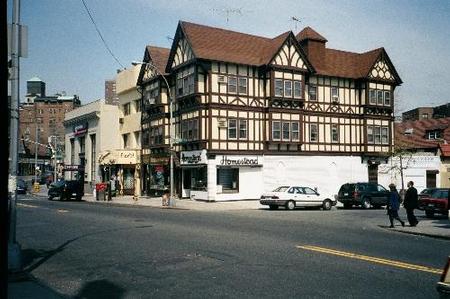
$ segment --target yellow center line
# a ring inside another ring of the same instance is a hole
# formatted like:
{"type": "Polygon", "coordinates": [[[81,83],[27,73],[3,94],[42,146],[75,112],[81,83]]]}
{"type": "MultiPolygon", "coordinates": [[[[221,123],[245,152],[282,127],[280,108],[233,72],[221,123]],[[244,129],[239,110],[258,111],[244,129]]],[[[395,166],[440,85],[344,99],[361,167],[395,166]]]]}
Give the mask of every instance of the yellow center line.
{"type": "Polygon", "coordinates": [[[313,251],[335,255],[375,263],[391,266],[407,269],[420,271],[437,274],[442,274],[442,270],[425,266],[407,263],[402,262],[393,260],[380,258],[342,251],[321,247],[309,245],[305,245],[301,246],[300,245],[295,248],[313,251]]]}

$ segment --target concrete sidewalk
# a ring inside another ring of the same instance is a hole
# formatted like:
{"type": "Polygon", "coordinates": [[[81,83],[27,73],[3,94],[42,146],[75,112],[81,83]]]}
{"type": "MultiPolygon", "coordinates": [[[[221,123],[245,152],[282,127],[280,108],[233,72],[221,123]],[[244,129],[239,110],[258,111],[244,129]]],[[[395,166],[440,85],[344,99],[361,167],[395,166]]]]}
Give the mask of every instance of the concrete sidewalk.
{"type": "Polygon", "coordinates": [[[406,223],[404,228],[397,223],[395,227],[391,229],[386,226],[385,228],[398,232],[410,234],[426,236],[450,240],[450,221],[448,217],[440,216],[442,217],[437,216],[434,218],[427,218],[421,215],[423,212],[417,210],[416,216],[420,224],[414,227],[410,227],[405,219],[406,223]]]}

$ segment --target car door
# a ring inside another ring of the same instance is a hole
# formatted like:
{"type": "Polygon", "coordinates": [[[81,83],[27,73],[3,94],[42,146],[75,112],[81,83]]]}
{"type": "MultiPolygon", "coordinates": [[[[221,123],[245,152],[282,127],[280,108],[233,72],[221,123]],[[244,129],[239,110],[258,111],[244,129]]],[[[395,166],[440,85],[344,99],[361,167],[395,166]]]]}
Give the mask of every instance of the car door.
{"type": "Polygon", "coordinates": [[[294,199],[296,203],[296,206],[305,206],[305,196],[303,191],[301,187],[296,187],[298,186],[294,187],[293,186],[294,192],[294,199]]]}
{"type": "Polygon", "coordinates": [[[382,205],[386,205],[389,199],[390,193],[390,192],[381,185],[378,184],[377,187],[377,197],[376,204],[382,205]]]}
{"type": "Polygon", "coordinates": [[[305,201],[305,205],[308,206],[314,206],[321,205],[317,203],[320,201],[318,193],[314,190],[308,187],[303,187],[303,191],[306,198],[305,201]]]}

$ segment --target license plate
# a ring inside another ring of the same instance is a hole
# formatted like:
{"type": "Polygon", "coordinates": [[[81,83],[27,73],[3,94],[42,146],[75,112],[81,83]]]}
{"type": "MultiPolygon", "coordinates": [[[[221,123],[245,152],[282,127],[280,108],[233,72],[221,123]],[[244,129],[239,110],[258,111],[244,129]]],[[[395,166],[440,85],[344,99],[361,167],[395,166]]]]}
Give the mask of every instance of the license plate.
{"type": "Polygon", "coordinates": [[[72,193],[72,196],[76,196],[76,193],[72,193]]]}
{"type": "Polygon", "coordinates": [[[428,204],[429,207],[434,207],[436,205],[432,204],[428,204]]]}
{"type": "Polygon", "coordinates": [[[349,194],[348,193],[344,193],[344,196],[348,196],[349,194]]]}

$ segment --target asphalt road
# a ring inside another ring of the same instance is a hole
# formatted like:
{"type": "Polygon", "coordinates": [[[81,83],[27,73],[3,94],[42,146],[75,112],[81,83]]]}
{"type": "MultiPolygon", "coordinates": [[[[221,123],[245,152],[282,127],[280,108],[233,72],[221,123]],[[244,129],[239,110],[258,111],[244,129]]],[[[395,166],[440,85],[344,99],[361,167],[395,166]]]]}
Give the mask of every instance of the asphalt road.
{"type": "Polygon", "coordinates": [[[108,206],[83,202],[57,202],[22,197],[18,203],[18,217],[17,238],[24,250],[27,269],[38,279],[63,296],[87,298],[185,298],[226,297],[241,298],[245,297],[314,298],[334,297],[345,298],[437,298],[435,287],[439,274],[417,270],[415,264],[441,270],[450,252],[450,241],[397,233],[381,227],[389,224],[384,210],[343,210],[334,208],[329,212],[315,210],[271,211],[267,209],[226,212],[205,212],[134,207],[108,206]],[[372,257],[393,260],[392,264],[375,263],[372,257]],[[296,246],[318,246],[320,251],[305,250],[296,246]],[[364,259],[357,259],[347,253],[371,256],[364,259]],[[346,252],[340,255],[329,254],[328,249],[346,252]],[[398,266],[397,261],[409,264],[398,266]]]}

